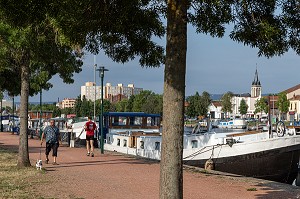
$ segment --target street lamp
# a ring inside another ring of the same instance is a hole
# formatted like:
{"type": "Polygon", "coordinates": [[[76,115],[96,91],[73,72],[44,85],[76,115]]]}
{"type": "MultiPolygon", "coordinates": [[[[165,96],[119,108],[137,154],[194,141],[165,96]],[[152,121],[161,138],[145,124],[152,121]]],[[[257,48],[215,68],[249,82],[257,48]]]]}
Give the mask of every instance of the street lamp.
{"type": "Polygon", "coordinates": [[[273,97],[272,110],[272,120],[274,120],[274,95],[273,93],[273,97]]]}
{"type": "Polygon", "coordinates": [[[42,110],[42,89],[40,86],[40,113],[39,122],[40,126],[39,131],[39,135],[41,138],[42,134],[42,113],[43,115],[42,110]]]}
{"type": "Polygon", "coordinates": [[[0,107],[0,132],[3,132],[2,116],[2,104],[3,98],[3,94],[1,91],[0,96],[1,103],[0,101],[1,104],[0,107]]]}
{"type": "Polygon", "coordinates": [[[96,72],[97,64],[94,64],[94,122],[96,122],[96,72]]]}
{"type": "Polygon", "coordinates": [[[15,104],[14,101],[14,94],[12,97],[12,112],[13,116],[12,121],[12,134],[14,134],[15,126],[15,115],[14,114],[15,110],[14,107],[15,109],[14,104],[15,104]]]}
{"type": "Polygon", "coordinates": [[[105,71],[109,71],[107,68],[106,70],[104,66],[101,66],[98,70],[100,74],[99,73],[101,80],[101,114],[99,118],[100,128],[100,144],[101,154],[105,153],[104,152],[104,146],[103,129],[103,85],[104,73],[105,71]]]}

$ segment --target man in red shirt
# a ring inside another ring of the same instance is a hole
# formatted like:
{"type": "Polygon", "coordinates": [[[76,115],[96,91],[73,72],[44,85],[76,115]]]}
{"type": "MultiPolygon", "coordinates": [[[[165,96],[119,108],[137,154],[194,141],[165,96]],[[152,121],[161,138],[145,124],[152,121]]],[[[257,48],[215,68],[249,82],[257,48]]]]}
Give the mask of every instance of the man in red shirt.
{"type": "Polygon", "coordinates": [[[96,128],[96,124],[91,120],[91,117],[88,117],[88,123],[87,121],[84,127],[86,132],[86,144],[87,152],[87,156],[90,156],[91,153],[91,157],[94,157],[94,152],[93,154],[94,148],[94,132],[96,128]]]}

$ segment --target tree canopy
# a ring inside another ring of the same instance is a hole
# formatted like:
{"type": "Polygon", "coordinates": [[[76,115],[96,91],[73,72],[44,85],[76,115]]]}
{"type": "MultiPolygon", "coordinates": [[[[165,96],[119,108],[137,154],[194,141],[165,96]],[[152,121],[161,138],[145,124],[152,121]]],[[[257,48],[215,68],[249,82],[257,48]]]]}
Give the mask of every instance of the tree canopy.
{"type": "Polygon", "coordinates": [[[268,102],[268,100],[266,98],[262,97],[258,99],[257,99],[254,105],[255,106],[255,110],[254,112],[255,114],[260,112],[261,114],[261,118],[262,116],[262,114],[263,112],[267,114],[269,109],[268,102]]]}
{"type": "Polygon", "coordinates": [[[248,107],[248,106],[245,100],[243,98],[240,103],[239,110],[239,111],[241,115],[245,115],[247,113],[248,107]]]}
{"type": "Polygon", "coordinates": [[[221,98],[222,110],[227,116],[227,113],[232,113],[232,100],[231,102],[233,95],[233,93],[229,91],[230,92],[225,93],[221,98]]]}
{"type": "Polygon", "coordinates": [[[79,59],[85,48],[93,53],[98,53],[101,47],[112,60],[124,63],[138,56],[142,66],[159,66],[163,61],[164,57],[163,52],[163,48],[151,40],[153,36],[161,37],[164,33],[164,29],[160,20],[157,12],[149,7],[147,2],[135,0],[129,3],[126,1],[72,1],[68,0],[47,2],[43,1],[36,2],[30,1],[13,1],[0,0],[0,65],[1,81],[0,88],[8,91],[12,95],[16,95],[21,94],[21,118],[19,158],[18,166],[29,166],[27,128],[28,96],[34,94],[42,89],[49,89],[51,86],[48,81],[53,75],[58,74],[63,78],[64,82],[73,83],[73,73],[81,71],[82,61],[79,59]]]}
{"type": "Polygon", "coordinates": [[[290,103],[285,92],[282,92],[278,94],[278,99],[276,103],[276,105],[278,108],[280,114],[279,118],[280,116],[280,120],[282,115],[283,114],[288,112],[290,103]]]}
{"type": "MultiPolygon", "coordinates": [[[[129,2],[124,0],[108,1],[75,0],[51,1],[34,1],[0,0],[0,14],[8,25],[20,28],[26,32],[31,27],[35,28],[49,19],[55,28],[58,38],[63,35],[72,44],[77,44],[79,49],[84,47],[93,53],[97,53],[101,49],[113,60],[123,63],[139,56],[141,66],[159,66],[163,61],[165,65],[163,107],[163,137],[161,166],[160,193],[161,198],[183,198],[182,183],[182,140],[184,129],[184,112],[187,36],[187,22],[196,27],[196,32],[208,34],[214,37],[222,37],[228,24],[233,24],[233,29],[229,30],[231,38],[235,41],[258,49],[258,55],[270,57],[276,55],[281,55],[291,48],[300,54],[300,46],[299,37],[300,33],[299,12],[300,2],[295,0],[271,0],[251,1],[229,0],[224,1],[198,0],[189,1],[185,0],[154,1],[148,0],[144,1],[134,0],[129,2]],[[167,23],[166,48],[166,56],[164,61],[163,48],[151,41],[155,36],[162,37],[165,31],[159,15],[166,16],[167,23]]],[[[29,53],[15,44],[17,56],[12,61],[19,61],[21,68],[21,77],[26,80],[21,85],[21,98],[28,98],[29,88],[29,82],[32,71],[24,66],[29,66],[29,53]]],[[[26,117],[27,104],[24,99],[22,118],[26,117]]],[[[22,33],[18,38],[19,41],[25,41],[22,33]]],[[[23,129],[21,121],[21,131],[25,131],[25,122],[23,129]]],[[[36,67],[40,68],[39,61],[36,67]]],[[[38,41],[38,37],[33,37],[38,41]]]]}
{"type": "Polygon", "coordinates": [[[201,96],[197,91],[196,94],[187,98],[187,101],[189,104],[185,112],[187,116],[191,117],[195,117],[202,116],[206,117],[208,112],[208,108],[211,103],[212,99],[211,101],[210,95],[208,92],[204,91],[201,96]]]}

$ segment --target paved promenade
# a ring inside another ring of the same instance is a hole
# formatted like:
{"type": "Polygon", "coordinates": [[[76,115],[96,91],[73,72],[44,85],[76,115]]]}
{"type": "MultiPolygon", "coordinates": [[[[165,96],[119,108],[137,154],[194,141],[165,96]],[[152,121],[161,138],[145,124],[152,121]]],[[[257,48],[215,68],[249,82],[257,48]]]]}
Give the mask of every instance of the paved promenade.
{"type": "MultiPolygon", "coordinates": [[[[43,178],[48,179],[50,178],[55,182],[47,186],[44,184],[37,185],[36,189],[43,197],[68,198],[79,198],[126,199],[154,199],[159,198],[159,171],[160,167],[159,163],[135,158],[111,152],[100,153],[99,149],[96,148],[95,157],[87,157],[85,147],[79,147],[71,148],[67,146],[61,146],[58,150],[58,161],[59,165],[52,165],[52,157],[50,157],[50,163],[43,165],[46,171],[46,174],[41,174],[43,178]]],[[[226,174],[211,173],[211,174],[198,172],[197,169],[189,168],[185,168],[184,173],[184,199],[211,199],[228,198],[232,199],[263,198],[300,198],[300,188],[289,185],[250,178],[236,177],[226,174]]],[[[0,133],[0,146],[4,148],[17,148],[19,144],[19,136],[8,133],[0,133]]],[[[30,160],[33,166],[40,155],[40,142],[37,138],[29,139],[30,160]]],[[[43,161],[45,160],[44,151],[43,147],[42,157],[43,161]]]]}

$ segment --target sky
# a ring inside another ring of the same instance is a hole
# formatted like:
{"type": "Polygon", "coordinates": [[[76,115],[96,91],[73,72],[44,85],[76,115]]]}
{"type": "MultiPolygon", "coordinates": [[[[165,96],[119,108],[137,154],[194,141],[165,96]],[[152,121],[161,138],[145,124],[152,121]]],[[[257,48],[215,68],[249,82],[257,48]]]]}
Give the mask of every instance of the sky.
{"type": "MultiPolygon", "coordinates": [[[[257,68],[263,94],[274,93],[278,93],[296,85],[300,83],[299,72],[300,57],[292,50],[280,57],[266,58],[257,56],[258,50],[233,41],[226,35],[222,38],[212,38],[211,36],[202,34],[196,34],[194,28],[190,26],[188,28],[187,64],[186,77],[186,96],[194,95],[197,91],[200,94],[205,91],[211,94],[223,94],[230,91],[236,94],[249,93],[256,69],[257,68]]],[[[75,98],[80,95],[80,87],[89,81],[94,81],[94,64],[96,63],[98,67],[103,66],[110,71],[105,72],[104,80],[104,84],[111,83],[113,87],[120,83],[126,86],[133,83],[135,87],[153,91],[154,93],[163,94],[163,89],[164,67],[156,68],[142,68],[139,64],[137,59],[124,64],[114,62],[104,55],[103,50],[97,55],[86,55],[83,61],[82,72],[74,75],[74,83],[70,85],[63,83],[61,79],[57,76],[51,79],[53,86],[49,91],[43,91],[42,98],[42,102],[56,102],[65,98],[75,98]]],[[[38,95],[29,98],[29,102],[39,102],[40,96],[38,95]]],[[[96,84],[100,85],[101,81],[97,70],[96,75],[96,84]]],[[[161,38],[163,39],[156,41],[161,45],[165,46],[165,38],[161,38]]],[[[17,96],[16,101],[21,100],[17,96]]]]}

